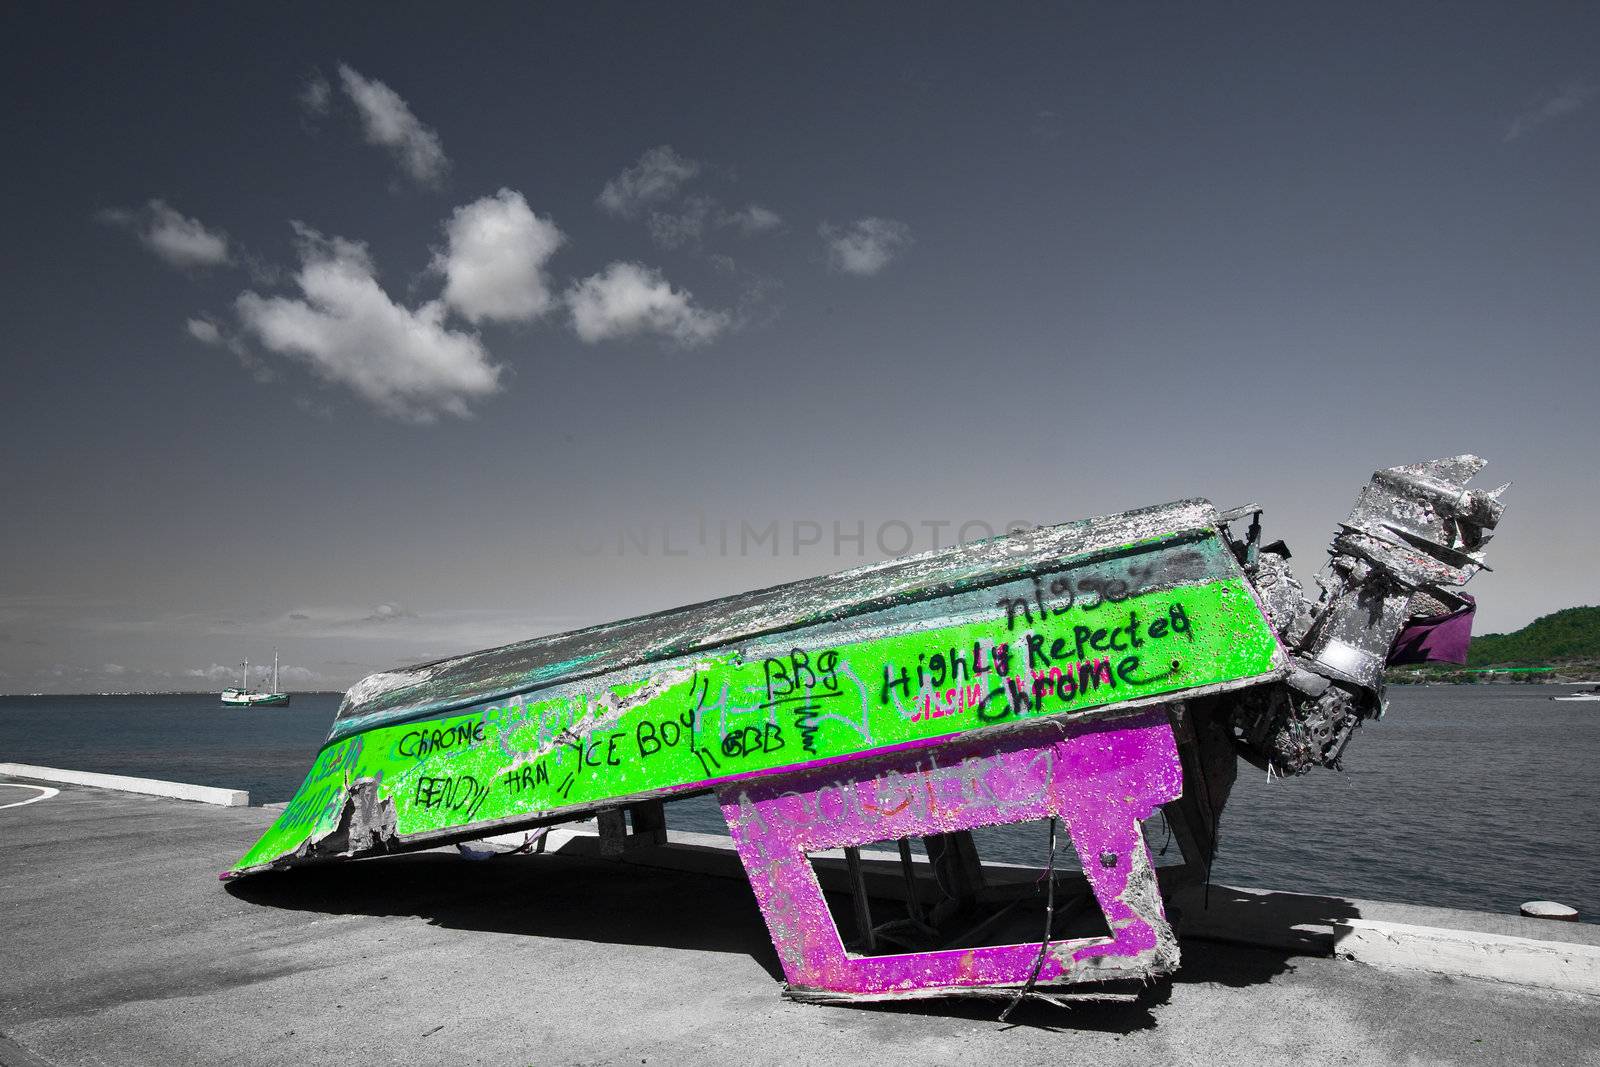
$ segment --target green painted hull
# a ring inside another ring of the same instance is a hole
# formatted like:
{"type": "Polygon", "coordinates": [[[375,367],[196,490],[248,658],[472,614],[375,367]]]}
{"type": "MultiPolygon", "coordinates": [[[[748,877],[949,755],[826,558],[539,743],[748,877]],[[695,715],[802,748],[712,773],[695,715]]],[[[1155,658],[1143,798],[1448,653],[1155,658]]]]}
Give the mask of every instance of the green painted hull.
{"type": "Polygon", "coordinates": [[[1176,696],[1252,685],[1283,673],[1283,651],[1204,502],[1190,502],[1028,534],[497,650],[369,679],[352,690],[312,771],[278,820],[229,875],[318,858],[403,850],[583,816],[621,803],[700,792],[731,780],[776,774],[1018,727],[1036,720],[1103,717],[1176,696]]]}

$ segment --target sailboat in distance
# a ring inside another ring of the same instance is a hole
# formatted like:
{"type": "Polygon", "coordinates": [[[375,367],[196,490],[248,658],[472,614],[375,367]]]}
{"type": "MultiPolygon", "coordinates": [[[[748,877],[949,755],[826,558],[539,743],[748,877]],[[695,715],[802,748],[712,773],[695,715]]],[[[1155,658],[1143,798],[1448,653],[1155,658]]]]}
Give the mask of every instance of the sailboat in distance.
{"type": "Polygon", "coordinates": [[[251,692],[249,686],[249,664],[247,659],[242,665],[243,679],[241,687],[224,689],[219,696],[223,705],[240,706],[281,706],[290,704],[290,695],[279,691],[279,670],[278,653],[275,648],[273,674],[271,691],[265,692],[251,692]]]}

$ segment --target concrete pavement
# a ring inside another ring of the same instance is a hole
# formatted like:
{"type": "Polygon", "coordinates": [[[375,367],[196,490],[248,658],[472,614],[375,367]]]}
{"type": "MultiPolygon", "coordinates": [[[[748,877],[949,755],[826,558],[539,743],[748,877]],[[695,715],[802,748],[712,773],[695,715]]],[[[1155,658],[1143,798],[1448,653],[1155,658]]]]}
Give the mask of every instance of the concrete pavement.
{"type": "Polygon", "coordinates": [[[1028,1004],[1003,1026],[994,1003],[951,1001],[864,1008],[808,1007],[781,999],[777,962],[749,890],[738,880],[564,853],[472,863],[442,852],[333,865],[221,885],[215,875],[246,849],[277,813],[62,786],[55,797],[0,812],[0,1064],[27,1055],[49,1064],[592,1063],[941,1063],[984,1056],[1012,1062],[1177,1063],[1600,1063],[1600,997],[1379,968],[1313,955],[1185,939],[1183,968],[1175,982],[1150,987],[1133,1003],[1091,1003],[1064,1010],[1028,1004]]]}

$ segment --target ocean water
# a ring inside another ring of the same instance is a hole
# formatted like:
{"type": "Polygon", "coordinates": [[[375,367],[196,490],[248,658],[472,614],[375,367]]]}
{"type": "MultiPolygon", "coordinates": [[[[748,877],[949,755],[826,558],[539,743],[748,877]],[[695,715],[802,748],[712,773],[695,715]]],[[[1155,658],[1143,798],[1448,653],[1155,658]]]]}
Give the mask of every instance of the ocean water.
{"type": "MultiPolygon", "coordinates": [[[[1346,755],[1347,770],[1272,781],[1245,763],[1222,820],[1222,844],[1212,874],[1221,883],[1512,913],[1525,899],[1556,899],[1577,908],[1587,921],[1600,921],[1600,703],[1551,701],[1557,687],[1527,686],[1393,687],[1388,716],[1359,730],[1346,755]]],[[[213,695],[0,697],[0,760],[248,789],[256,802],[285,800],[297,789],[332,721],[338,694],[297,694],[288,708],[236,709],[222,707],[213,695]]],[[[983,856],[998,860],[1042,862],[1041,835],[1018,828],[981,835],[983,856]]],[[[669,806],[670,826],[722,833],[721,813],[707,796],[669,806]]]]}

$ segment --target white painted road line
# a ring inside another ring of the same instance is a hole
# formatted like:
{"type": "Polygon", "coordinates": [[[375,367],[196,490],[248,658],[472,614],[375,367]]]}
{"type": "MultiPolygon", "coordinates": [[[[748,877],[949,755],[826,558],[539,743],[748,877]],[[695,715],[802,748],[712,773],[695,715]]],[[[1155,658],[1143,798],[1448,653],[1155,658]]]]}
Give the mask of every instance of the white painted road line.
{"type": "Polygon", "coordinates": [[[30,790],[36,790],[39,794],[22,800],[6,803],[0,803],[0,809],[16,807],[27,805],[58,795],[61,790],[51,787],[30,785],[19,783],[0,783],[0,787],[5,787],[30,790]]]}

